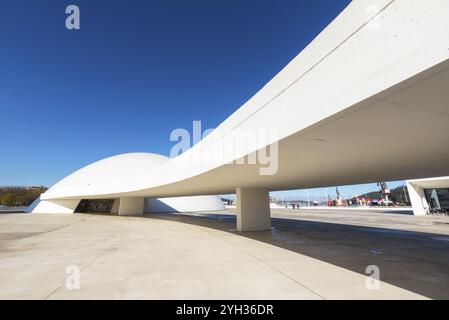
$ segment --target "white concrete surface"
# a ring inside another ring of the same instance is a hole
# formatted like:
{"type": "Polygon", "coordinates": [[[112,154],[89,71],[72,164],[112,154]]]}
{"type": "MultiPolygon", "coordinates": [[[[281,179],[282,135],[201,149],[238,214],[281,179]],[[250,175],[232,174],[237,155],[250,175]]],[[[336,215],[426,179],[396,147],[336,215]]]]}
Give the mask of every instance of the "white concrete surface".
{"type": "Polygon", "coordinates": [[[224,210],[224,205],[220,197],[216,196],[194,196],[192,197],[177,197],[149,199],[145,199],[144,213],[149,213],[154,212],[159,213],[182,212],[188,212],[211,211],[224,210]]]}
{"type": "Polygon", "coordinates": [[[425,196],[424,191],[424,189],[415,184],[410,182],[411,181],[407,181],[407,187],[414,214],[415,215],[425,215],[429,213],[430,208],[425,196]]]}
{"type": "Polygon", "coordinates": [[[74,212],[80,201],[79,199],[70,199],[48,200],[41,200],[39,196],[27,209],[26,212],[40,213],[44,213],[49,214],[47,213],[62,214],[70,214],[74,212]]]}
{"type": "Polygon", "coordinates": [[[139,217],[79,214],[71,215],[36,215],[14,214],[0,215],[0,299],[407,299],[448,298],[449,263],[447,246],[449,242],[441,240],[449,236],[448,226],[444,224],[420,224],[433,221],[430,217],[414,217],[399,215],[369,214],[370,219],[361,218],[354,214],[338,213],[339,219],[334,219],[327,213],[309,213],[305,217],[295,216],[293,220],[273,219],[275,230],[243,234],[233,231],[234,220],[223,213],[212,218],[174,214],[150,214],[139,217]],[[366,287],[367,276],[364,269],[371,264],[380,265],[381,279],[379,290],[371,290],[366,287]],[[66,267],[74,265],[80,267],[80,288],[71,290],[66,287],[67,278],[66,267]],[[394,230],[378,228],[381,224],[393,226],[394,230]],[[353,221],[361,225],[347,225],[353,221]],[[336,220],[342,224],[332,224],[336,220]]]}
{"type": "Polygon", "coordinates": [[[143,214],[144,208],[144,198],[134,197],[121,197],[119,203],[118,215],[139,215],[143,214]]]}
{"type": "Polygon", "coordinates": [[[271,220],[269,202],[269,194],[267,189],[237,188],[236,197],[237,195],[237,231],[250,231],[267,230],[271,228],[271,220]]]}
{"type": "MultiPolygon", "coordinates": [[[[131,180],[138,178],[144,172],[155,169],[162,164],[168,162],[169,158],[161,155],[149,153],[130,153],[109,157],[95,162],[78,170],[64,178],[51,187],[51,191],[59,188],[75,190],[78,188],[83,188],[87,190],[94,185],[106,185],[114,181],[131,180]]],[[[144,208],[144,212],[185,212],[206,211],[223,210],[224,207],[219,196],[206,196],[185,197],[153,198],[145,199],[144,208]]],[[[77,197],[74,199],[50,200],[45,200],[37,199],[27,208],[27,212],[40,213],[74,213],[77,206],[83,197],[77,197]]],[[[120,201],[119,195],[115,195],[114,203],[111,213],[118,213],[120,201]]],[[[139,214],[140,210],[140,204],[136,213],[129,212],[126,214],[139,214]]],[[[98,198],[104,198],[103,195],[98,198]]]]}

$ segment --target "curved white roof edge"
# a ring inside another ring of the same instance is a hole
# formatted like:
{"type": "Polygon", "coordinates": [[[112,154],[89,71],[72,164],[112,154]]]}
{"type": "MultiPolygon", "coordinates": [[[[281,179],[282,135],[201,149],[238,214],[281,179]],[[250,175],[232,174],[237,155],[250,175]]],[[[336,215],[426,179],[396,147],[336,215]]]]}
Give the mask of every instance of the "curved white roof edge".
{"type": "MultiPolygon", "coordinates": [[[[78,188],[84,185],[96,185],[100,183],[107,183],[131,177],[138,178],[141,172],[155,168],[169,161],[168,157],[158,154],[138,152],[140,153],[128,153],[105,158],[95,162],[80,169],[69,175],[54,185],[51,190],[65,189],[70,188],[78,188]]],[[[145,199],[143,206],[143,212],[147,213],[156,212],[195,212],[214,211],[225,210],[224,205],[220,197],[212,195],[204,196],[179,197],[163,198],[151,198],[145,199]]],[[[67,208],[67,203],[49,202],[38,198],[27,208],[27,212],[40,213],[72,213],[77,208],[73,207],[79,202],[69,204],[69,208],[67,208]]]]}
{"type": "MultiPolygon", "coordinates": [[[[312,134],[324,142],[331,141],[328,137],[343,135],[334,145],[349,145],[353,142],[345,133],[352,130],[353,121],[348,121],[357,113],[361,117],[375,110],[395,110],[400,105],[412,105],[414,101],[408,101],[407,97],[420,90],[439,90],[432,93],[448,94],[436,85],[441,83],[448,69],[449,45],[447,34],[449,23],[446,14],[449,10],[449,2],[445,0],[413,1],[376,0],[377,13],[368,14],[366,9],[372,5],[371,0],[359,0],[351,3],[318,37],[253,97],[221,124],[217,129],[188,151],[156,168],[143,171],[140,177],[127,177],[106,183],[59,188],[52,188],[42,195],[42,199],[59,199],[81,197],[105,197],[123,194],[131,196],[171,196],[229,192],[242,185],[261,186],[273,190],[347,183],[370,182],[373,178],[392,179],[423,176],[430,174],[441,175],[448,169],[438,166],[449,158],[444,156],[423,159],[417,158],[414,166],[394,165],[393,159],[400,164],[409,158],[414,146],[402,143],[396,151],[390,147],[392,171],[373,154],[367,146],[353,145],[361,152],[360,165],[355,167],[358,175],[351,176],[346,173],[351,168],[339,167],[340,163],[358,163],[354,157],[346,159],[343,154],[327,158],[318,148],[315,154],[302,155],[301,170],[291,163],[297,160],[287,148],[309,146],[312,134]],[[219,150],[224,147],[226,138],[233,137],[238,140],[242,130],[255,130],[260,129],[277,129],[277,136],[270,137],[264,145],[279,142],[279,174],[262,177],[255,173],[251,166],[228,166],[230,162],[250,154],[263,146],[246,146],[241,150],[234,150],[218,161],[207,163],[199,161],[212,150],[219,150]],[[326,178],[319,176],[313,158],[320,154],[326,178]],[[331,134],[326,130],[335,124],[340,124],[338,128],[334,126],[331,134]],[[329,167],[328,160],[334,160],[335,168],[329,167]],[[388,99],[396,99],[400,102],[391,103],[388,99]],[[429,83],[433,84],[431,89],[426,89],[429,83]],[[372,163],[371,174],[367,166],[372,163]],[[433,170],[425,168],[431,164],[433,170]],[[400,94],[408,91],[408,96],[400,94]]],[[[418,117],[424,112],[433,112],[428,117],[447,112],[434,100],[428,102],[428,110],[409,109],[418,117]]],[[[375,129],[369,126],[358,128],[352,135],[376,134],[375,129]]],[[[400,115],[393,114],[398,125],[403,127],[405,121],[415,121],[409,118],[401,120],[400,115]]],[[[438,132],[434,140],[448,139],[447,132],[438,132]]],[[[424,124],[416,134],[426,133],[429,128],[424,124]]],[[[385,119],[383,123],[388,124],[391,119],[385,119]]],[[[377,133],[381,140],[383,132],[377,133]]]]}

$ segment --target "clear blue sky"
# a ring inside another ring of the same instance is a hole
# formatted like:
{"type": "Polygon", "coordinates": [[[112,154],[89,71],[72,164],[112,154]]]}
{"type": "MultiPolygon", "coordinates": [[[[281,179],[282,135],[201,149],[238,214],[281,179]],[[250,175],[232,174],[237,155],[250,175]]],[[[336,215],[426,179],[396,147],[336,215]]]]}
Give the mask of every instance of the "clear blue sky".
{"type": "MultiPolygon", "coordinates": [[[[174,128],[191,128],[193,120],[201,120],[204,127],[215,127],[253,95],[294,57],[349,4],[349,0],[280,1],[248,0],[162,0],[156,1],[80,0],[64,1],[42,0],[11,0],[2,2],[0,13],[0,108],[1,114],[0,185],[51,185],[64,176],[85,165],[105,157],[126,152],[144,151],[168,155],[173,144],[168,138],[174,128]],[[65,27],[65,7],[70,4],[77,4],[81,12],[81,29],[68,31],[65,27]]],[[[295,195],[302,192],[292,191],[295,195]]]]}

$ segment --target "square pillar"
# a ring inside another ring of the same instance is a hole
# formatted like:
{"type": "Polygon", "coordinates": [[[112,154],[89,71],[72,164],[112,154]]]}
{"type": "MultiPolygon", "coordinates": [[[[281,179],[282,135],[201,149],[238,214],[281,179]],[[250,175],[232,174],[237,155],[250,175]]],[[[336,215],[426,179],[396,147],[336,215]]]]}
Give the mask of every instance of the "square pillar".
{"type": "Polygon", "coordinates": [[[115,214],[117,215],[119,211],[120,201],[120,199],[114,199],[113,205],[111,209],[111,214],[115,214]]]}
{"type": "Polygon", "coordinates": [[[237,188],[236,192],[237,194],[237,231],[259,231],[271,229],[271,219],[269,201],[269,193],[267,189],[243,188],[237,188]]]}
{"type": "Polygon", "coordinates": [[[144,198],[132,197],[122,197],[124,198],[120,198],[118,211],[118,215],[139,215],[143,214],[144,202],[144,198]]]}

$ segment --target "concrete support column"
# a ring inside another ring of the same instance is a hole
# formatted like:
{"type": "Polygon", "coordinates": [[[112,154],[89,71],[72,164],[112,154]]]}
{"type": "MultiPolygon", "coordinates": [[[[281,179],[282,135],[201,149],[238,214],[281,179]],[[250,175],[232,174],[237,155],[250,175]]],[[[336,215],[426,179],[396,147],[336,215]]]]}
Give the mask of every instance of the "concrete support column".
{"type": "Polygon", "coordinates": [[[269,194],[267,189],[237,188],[236,192],[237,194],[237,231],[254,231],[267,230],[271,228],[271,221],[269,201],[269,194]]]}
{"type": "Polygon", "coordinates": [[[144,202],[144,198],[130,197],[122,197],[124,198],[120,198],[118,211],[118,215],[138,215],[143,214],[144,202]]]}
{"type": "Polygon", "coordinates": [[[111,209],[111,214],[118,214],[119,210],[120,203],[120,199],[114,199],[113,205],[111,209]]]}
{"type": "Polygon", "coordinates": [[[424,189],[412,183],[408,182],[407,183],[407,187],[410,198],[410,202],[411,202],[414,215],[426,215],[429,211],[429,204],[428,204],[425,196],[424,189]]]}

